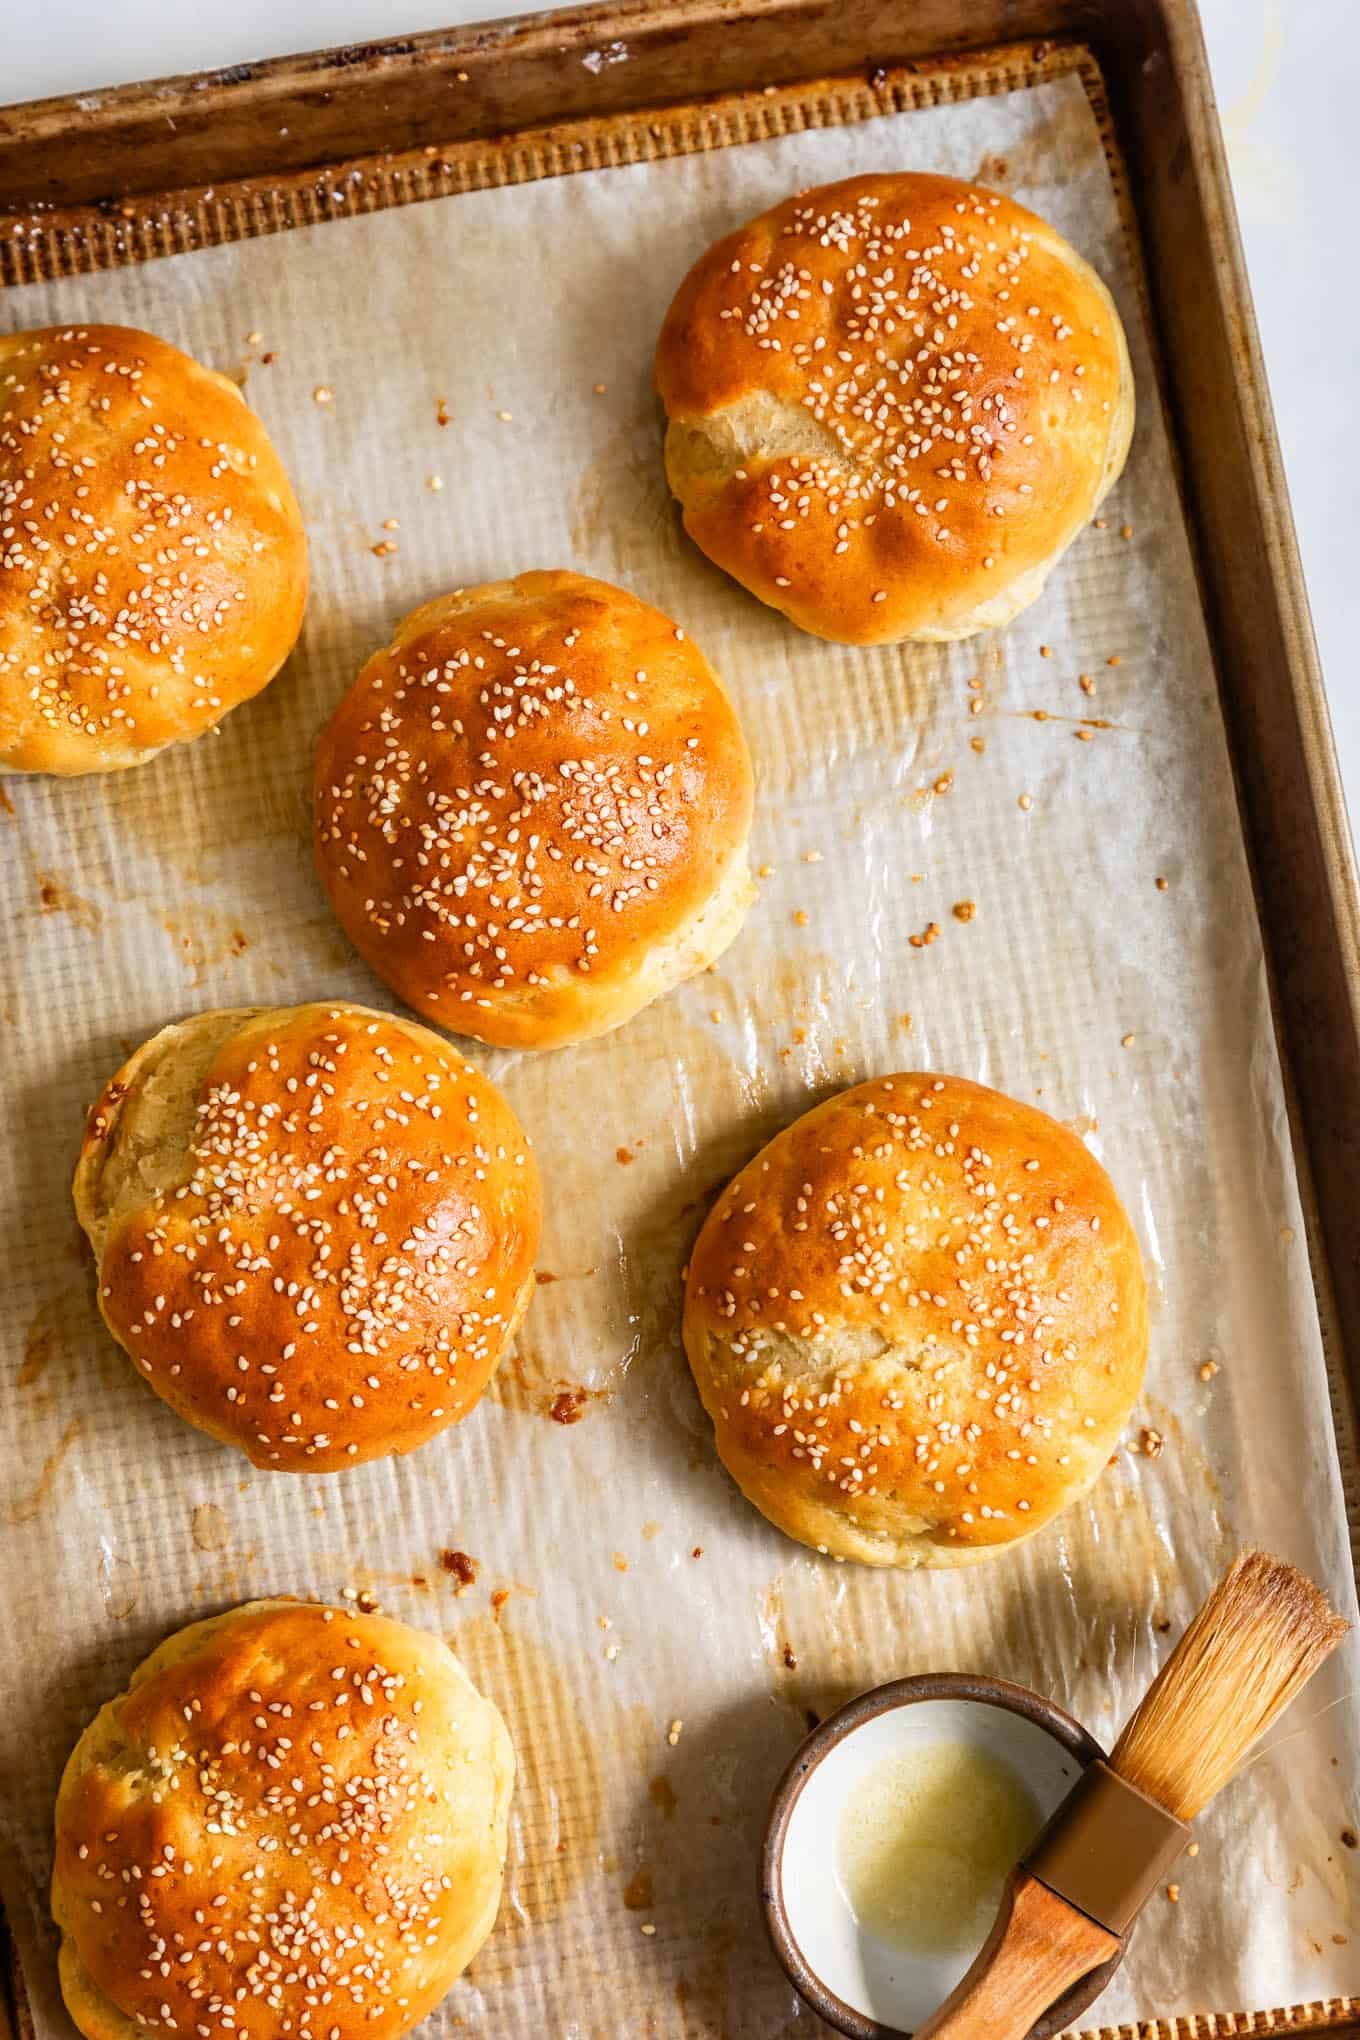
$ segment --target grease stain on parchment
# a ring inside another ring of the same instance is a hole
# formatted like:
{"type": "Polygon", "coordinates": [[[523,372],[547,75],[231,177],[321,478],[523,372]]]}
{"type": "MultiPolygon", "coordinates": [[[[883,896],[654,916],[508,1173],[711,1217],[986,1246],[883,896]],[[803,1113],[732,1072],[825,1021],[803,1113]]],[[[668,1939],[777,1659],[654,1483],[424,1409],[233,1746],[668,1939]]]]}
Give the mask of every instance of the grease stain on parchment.
{"type": "Polygon", "coordinates": [[[27,1496],[12,1502],[0,1503],[0,1521],[11,1527],[18,1527],[33,1521],[40,1515],[51,1496],[64,1461],[82,1433],[83,1420],[77,1415],[68,1421],[57,1444],[46,1456],[37,1481],[27,1496]]]}
{"type": "Polygon", "coordinates": [[[187,912],[161,912],[156,919],[171,941],[180,960],[190,973],[189,984],[194,989],[201,987],[213,972],[243,956],[251,946],[251,939],[234,918],[202,906],[187,912]]]}
{"type": "Polygon", "coordinates": [[[683,545],[678,509],[672,502],[661,455],[664,421],[657,401],[650,398],[608,436],[578,484],[571,529],[573,555],[622,578],[640,569],[655,573],[658,552],[678,556],[683,545]]]}
{"type": "Polygon", "coordinates": [[[194,1506],[191,1517],[191,1534],[194,1545],[198,1550],[206,1552],[219,1550],[227,1544],[230,1532],[228,1519],[223,1509],[218,1505],[210,1502],[194,1506]]]}
{"type": "Polygon", "coordinates": [[[101,1596],[106,1612],[113,1621],[126,1621],[135,1613],[140,1603],[142,1590],[141,1576],[134,1565],[111,1547],[102,1537],[98,1575],[101,1596]]]}
{"type": "Polygon", "coordinates": [[[594,1695],[588,1707],[555,1654],[511,1623],[480,1614],[458,1625],[448,1639],[472,1681],[503,1713],[516,1751],[517,1769],[500,1929],[477,1960],[478,1980],[521,1959],[512,1948],[522,1934],[555,1919],[570,1893],[589,1872],[598,1868],[605,1799],[603,1746],[611,1745],[625,1710],[611,1706],[603,1716],[594,1695]]]}

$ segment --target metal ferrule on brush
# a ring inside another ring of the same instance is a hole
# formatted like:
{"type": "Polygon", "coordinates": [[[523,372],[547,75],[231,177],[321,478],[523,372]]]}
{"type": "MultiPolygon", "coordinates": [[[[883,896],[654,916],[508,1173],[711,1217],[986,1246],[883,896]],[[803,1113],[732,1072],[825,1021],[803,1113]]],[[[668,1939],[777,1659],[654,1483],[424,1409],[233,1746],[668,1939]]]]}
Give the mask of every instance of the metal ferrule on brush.
{"type": "Polygon", "coordinates": [[[1103,1760],[1091,1761],[1023,1859],[1024,1867],[1059,1896],[1112,1933],[1122,1937],[1188,1844],[1191,1828],[1154,1799],[1126,1781],[1103,1760]]]}

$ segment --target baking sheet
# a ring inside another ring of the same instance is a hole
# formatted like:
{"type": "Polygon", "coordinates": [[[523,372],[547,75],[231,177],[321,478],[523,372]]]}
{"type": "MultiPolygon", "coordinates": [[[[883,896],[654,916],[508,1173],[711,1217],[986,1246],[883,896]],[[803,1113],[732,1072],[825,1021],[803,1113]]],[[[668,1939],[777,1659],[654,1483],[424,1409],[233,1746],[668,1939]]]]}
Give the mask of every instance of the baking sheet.
{"type": "MultiPolygon", "coordinates": [[[[487,191],[6,295],[7,325],[101,318],[149,326],[244,380],[296,481],[313,540],[314,590],[299,654],[271,690],[198,746],[111,781],[6,783],[0,1007],[10,1138],[0,1150],[7,1276],[0,1302],[0,1527],[4,1556],[0,1713],[6,1896],[41,2034],[63,2033],[44,1906],[51,1804],[62,1761],[84,1722],[163,1633],[203,1611],[267,1592],[374,1595],[389,1612],[444,1631],[508,1714],[522,1763],[502,1921],[431,2030],[769,2037],[813,2027],[766,1949],[755,1903],[755,1848],[768,1793],[809,1719],[876,1679],[935,1668],[986,1669],[1050,1691],[1106,1741],[1234,1547],[1260,1539],[1300,1563],[1354,1609],[1348,1533],[1265,978],[1206,638],[1116,190],[1081,80],[1070,74],[1034,89],[711,153],[487,191]],[[178,1423],[102,1333],[67,1191],[83,1109],[126,1051],[164,1021],[206,1006],[338,996],[388,1003],[331,922],[306,850],[314,736],[358,666],[404,611],[448,586],[561,563],[624,582],[684,622],[732,687],[757,761],[759,904],[720,967],[605,1040],[537,1059],[473,1051],[504,1085],[536,1141],[548,1196],[542,1285],[519,1345],[475,1418],[411,1458],[332,1477],[269,1477],[178,1423]],[[1082,1131],[1110,1169],[1140,1229],[1153,1293],[1153,1362],[1128,1442],[1094,1495],[1020,1549],[975,1572],[895,1577],[818,1561],[763,1524],[721,1474],[678,1345],[680,1266],[711,1192],[777,1127],[831,1088],[910,1065],[956,1070],[1032,1099],[1082,1131]],[[706,242],[799,185],[904,163],[978,177],[1046,213],[1108,277],[1128,324],[1142,407],[1130,470],[1037,604],[1004,633],[955,647],[846,650],[803,638],[720,576],[683,540],[664,488],[649,353],[681,273],[706,242]],[[475,1585],[444,1569],[460,1551],[475,1560],[475,1585]]],[[[1357,1738],[1348,1647],[1203,1828],[1175,1907],[1160,1899],[1093,2022],[1321,2000],[1359,1989],[1357,1738]]]]}

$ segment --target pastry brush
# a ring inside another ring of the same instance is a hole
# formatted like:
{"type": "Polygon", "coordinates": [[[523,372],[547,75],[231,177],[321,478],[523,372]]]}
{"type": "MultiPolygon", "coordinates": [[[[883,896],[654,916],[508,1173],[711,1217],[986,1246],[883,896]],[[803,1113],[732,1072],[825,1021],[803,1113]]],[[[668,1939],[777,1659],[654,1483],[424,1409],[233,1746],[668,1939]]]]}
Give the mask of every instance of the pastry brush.
{"type": "Polygon", "coordinates": [[[1091,1762],[1009,1878],[993,1930],[971,1968],[942,2007],[916,2031],[915,2040],[1021,2040],[1068,1987],[1118,1954],[1140,1910],[1190,1839],[1189,1823],[1237,1771],[1248,1752],[1340,1641],[1348,1627],[1308,1578],[1262,1551],[1243,1551],[1206,1600],[1122,1732],[1109,1760],[1091,1762]]]}

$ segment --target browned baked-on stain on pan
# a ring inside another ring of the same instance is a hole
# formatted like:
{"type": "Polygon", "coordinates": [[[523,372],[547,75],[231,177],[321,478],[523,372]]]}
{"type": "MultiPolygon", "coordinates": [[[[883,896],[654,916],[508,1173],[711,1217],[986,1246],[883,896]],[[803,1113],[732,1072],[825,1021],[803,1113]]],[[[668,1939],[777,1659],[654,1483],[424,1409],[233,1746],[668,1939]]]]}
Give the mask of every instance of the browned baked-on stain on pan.
{"type": "Polygon", "coordinates": [[[592,1402],[609,1400],[609,1388],[592,1388],[572,1381],[552,1365],[548,1357],[521,1336],[500,1364],[486,1391],[487,1397],[503,1406],[544,1416],[561,1425],[572,1425],[585,1416],[592,1402]]]}
{"type": "Polygon", "coordinates": [[[648,1783],[648,1795],[652,1804],[667,1821],[673,1817],[679,1802],[677,1793],[668,1775],[662,1773],[655,1775],[648,1783]]]}
{"type": "Polygon", "coordinates": [[[35,866],[34,877],[38,901],[37,912],[43,915],[63,914],[88,933],[95,933],[102,923],[102,911],[95,903],[76,893],[58,872],[35,866]]]}
{"type": "Polygon", "coordinates": [[[469,1554],[459,1549],[445,1547],[439,1554],[440,1569],[456,1582],[455,1592],[460,1595],[477,1581],[477,1563],[469,1554]]]}
{"type": "Polygon", "coordinates": [[[178,955],[191,971],[190,984],[195,989],[203,985],[213,971],[243,955],[251,945],[251,939],[233,917],[202,907],[186,912],[161,912],[157,918],[172,942],[178,955]]]}
{"type": "Polygon", "coordinates": [[[57,1444],[45,1459],[36,1484],[27,1496],[12,1502],[0,1503],[0,1522],[13,1528],[32,1521],[39,1515],[51,1495],[63,1462],[80,1435],[83,1427],[82,1419],[77,1415],[69,1420],[57,1444]]]}
{"type": "Polygon", "coordinates": [[[554,1422],[563,1425],[576,1424],[584,1416],[591,1401],[603,1398],[605,1392],[588,1390],[580,1386],[569,1386],[558,1391],[549,1407],[548,1414],[554,1422]]]}

